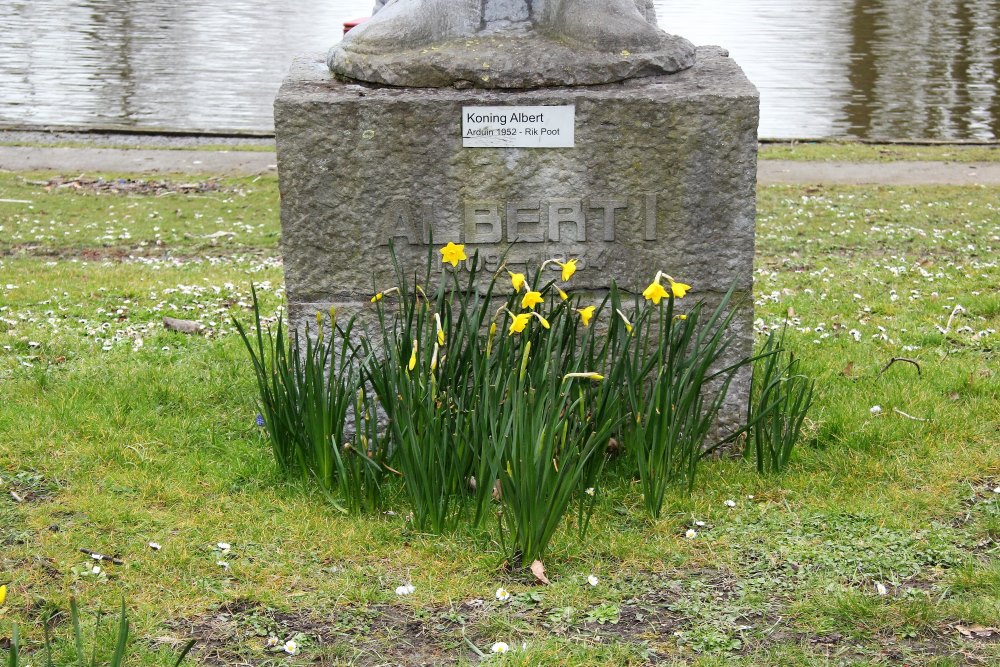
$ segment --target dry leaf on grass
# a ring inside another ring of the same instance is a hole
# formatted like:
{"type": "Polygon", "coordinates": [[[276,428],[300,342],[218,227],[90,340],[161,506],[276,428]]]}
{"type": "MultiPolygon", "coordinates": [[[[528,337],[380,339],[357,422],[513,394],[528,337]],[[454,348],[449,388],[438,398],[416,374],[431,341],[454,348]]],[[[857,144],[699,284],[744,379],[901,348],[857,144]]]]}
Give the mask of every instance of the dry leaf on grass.
{"type": "Polygon", "coordinates": [[[536,560],[531,563],[530,569],[532,573],[540,583],[547,585],[551,583],[545,574],[545,569],[543,564],[540,560],[536,560]]]}
{"type": "Polygon", "coordinates": [[[956,625],[955,628],[959,633],[968,638],[984,638],[993,636],[995,634],[1000,633],[996,628],[975,624],[970,626],[956,625]]]}

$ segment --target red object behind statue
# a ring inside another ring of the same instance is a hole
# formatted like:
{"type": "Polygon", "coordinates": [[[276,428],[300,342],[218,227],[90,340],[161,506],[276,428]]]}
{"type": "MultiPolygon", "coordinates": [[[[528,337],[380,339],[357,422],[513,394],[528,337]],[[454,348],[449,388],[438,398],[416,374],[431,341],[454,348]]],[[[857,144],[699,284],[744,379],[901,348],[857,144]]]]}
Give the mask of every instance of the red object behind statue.
{"type": "Polygon", "coordinates": [[[344,22],[343,26],[344,34],[346,34],[350,30],[360,24],[366,21],[372,17],[362,17],[349,20],[344,22]]]}

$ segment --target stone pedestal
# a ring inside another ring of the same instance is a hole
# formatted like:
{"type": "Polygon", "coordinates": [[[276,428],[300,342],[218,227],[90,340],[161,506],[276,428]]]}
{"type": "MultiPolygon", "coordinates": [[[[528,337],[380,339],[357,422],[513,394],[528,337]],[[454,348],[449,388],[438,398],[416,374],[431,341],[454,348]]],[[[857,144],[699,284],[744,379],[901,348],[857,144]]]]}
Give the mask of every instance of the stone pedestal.
{"type": "MultiPolygon", "coordinates": [[[[341,313],[366,312],[372,293],[393,285],[388,242],[393,239],[399,259],[413,270],[425,266],[428,244],[464,243],[470,259],[477,249],[488,268],[495,268],[503,251],[512,270],[553,257],[581,258],[571,289],[604,289],[614,277],[623,289],[641,291],[660,270],[695,288],[684,301],[717,299],[735,282],[744,303],[734,327],[738,338],[730,353],[735,358],[751,350],[758,92],[722,49],[702,47],[693,67],[679,73],[598,86],[552,88],[520,91],[393,88],[341,82],[332,76],[321,56],[296,60],[274,103],[286,285],[293,324],[312,320],[315,312],[336,305],[341,313]],[[573,148],[463,148],[463,111],[466,106],[576,106],[573,148]]],[[[734,382],[722,423],[738,423],[748,384],[748,374],[734,382]]]]}

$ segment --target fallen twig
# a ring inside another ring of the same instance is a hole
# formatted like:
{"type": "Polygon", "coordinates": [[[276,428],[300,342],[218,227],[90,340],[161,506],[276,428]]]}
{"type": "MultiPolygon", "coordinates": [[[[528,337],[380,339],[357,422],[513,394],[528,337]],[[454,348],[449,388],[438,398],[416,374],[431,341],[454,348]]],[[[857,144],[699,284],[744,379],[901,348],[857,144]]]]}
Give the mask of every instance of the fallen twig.
{"type": "Polygon", "coordinates": [[[915,366],[918,373],[918,377],[922,375],[920,364],[914,359],[901,357],[893,357],[881,370],[878,374],[879,377],[886,372],[895,362],[904,362],[909,363],[915,366]]]}
{"type": "Polygon", "coordinates": [[[893,410],[896,413],[904,417],[915,421],[926,422],[930,421],[929,419],[916,417],[908,414],[894,407],[893,410]]]}
{"type": "Polygon", "coordinates": [[[937,328],[943,335],[947,335],[949,332],[955,315],[961,312],[965,312],[964,307],[959,304],[956,304],[951,313],[944,328],[941,328],[938,324],[937,328]]]}

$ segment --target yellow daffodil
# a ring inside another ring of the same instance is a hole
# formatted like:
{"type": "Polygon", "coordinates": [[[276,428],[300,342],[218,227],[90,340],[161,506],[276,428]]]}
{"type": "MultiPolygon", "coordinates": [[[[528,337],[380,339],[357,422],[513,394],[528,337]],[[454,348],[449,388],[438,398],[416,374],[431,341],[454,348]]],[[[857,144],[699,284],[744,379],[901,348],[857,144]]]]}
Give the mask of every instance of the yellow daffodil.
{"type": "Polygon", "coordinates": [[[658,305],[661,299],[668,297],[668,293],[659,282],[659,276],[643,291],[643,297],[648,300],[653,302],[654,305],[658,305]]]}
{"type": "Polygon", "coordinates": [[[564,283],[570,279],[576,271],[578,260],[576,259],[570,259],[565,262],[556,262],[561,268],[561,278],[564,283]]]}
{"type": "Polygon", "coordinates": [[[526,283],[526,276],[522,273],[518,273],[507,271],[510,277],[513,289],[518,293],[526,283]]]}
{"type": "Polygon", "coordinates": [[[330,310],[331,325],[334,326],[336,325],[336,308],[332,306],[331,305],[330,310]]]}
{"type": "Polygon", "coordinates": [[[544,300],[539,292],[535,291],[528,291],[521,300],[521,308],[526,309],[533,309],[535,305],[542,304],[544,300]]]}
{"type": "Polygon", "coordinates": [[[628,333],[631,334],[633,330],[633,326],[626,316],[620,309],[616,309],[617,313],[622,320],[625,326],[628,333]]]}
{"type": "Polygon", "coordinates": [[[0,606],[4,605],[7,595],[7,585],[0,585],[0,606]]]}
{"type": "Polygon", "coordinates": [[[430,369],[432,371],[436,370],[438,362],[439,346],[437,342],[435,343],[431,360],[430,369]]]}
{"type": "Polygon", "coordinates": [[[449,263],[456,268],[459,262],[468,259],[464,249],[464,245],[451,242],[449,242],[446,246],[440,249],[444,263],[449,263]]]}
{"type": "Polygon", "coordinates": [[[513,316],[509,329],[509,335],[516,333],[522,333],[530,320],[531,316],[531,313],[524,313],[513,316]]]}
{"type": "Polygon", "coordinates": [[[563,290],[558,287],[556,287],[558,294],[559,295],[561,300],[566,301],[569,297],[567,293],[563,290]]]}
{"type": "Polygon", "coordinates": [[[686,284],[674,281],[670,276],[666,276],[670,284],[671,290],[675,298],[679,299],[684,297],[687,291],[691,289],[691,286],[686,284]]]}
{"type": "Polygon", "coordinates": [[[322,328],[323,318],[322,312],[318,311],[316,313],[316,317],[317,325],[322,328]]]}
{"type": "Polygon", "coordinates": [[[410,358],[408,364],[408,371],[413,371],[417,363],[417,352],[418,344],[416,339],[414,339],[410,358]]]}
{"type": "Polygon", "coordinates": [[[604,379],[604,376],[598,373],[594,372],[578,372],[574,373],[569,373],[563,376],[564,380],[573,378],[590,379],[588,380],[600,381],[604,379]]]}
{"type": "Polygon", "coordinates": [[[544,329],[550,329],[550,323],[542,316],[536,312],[529,313],[535,316],[540,322],[544,329]]]}
{"type": "Polygon", "coordinates": [[[581,319],[582,324],[587,328],[596,310],[594,306],[589,306],[582,309],[577,309],[581,319]]]}

